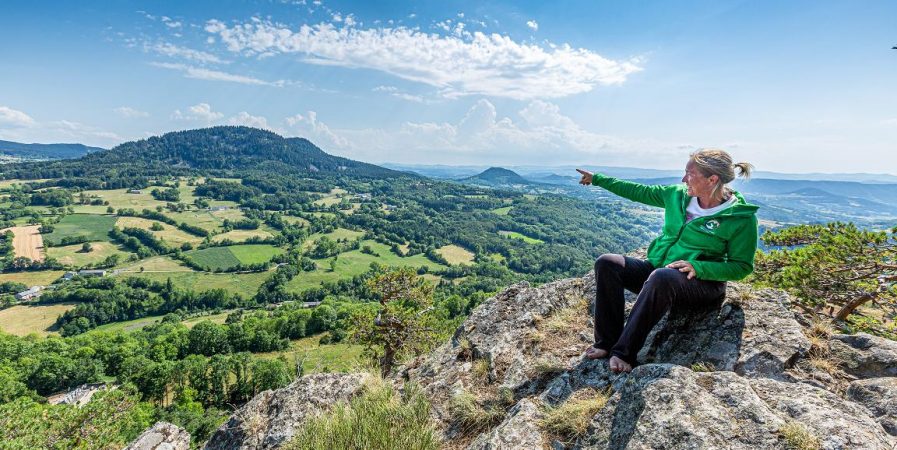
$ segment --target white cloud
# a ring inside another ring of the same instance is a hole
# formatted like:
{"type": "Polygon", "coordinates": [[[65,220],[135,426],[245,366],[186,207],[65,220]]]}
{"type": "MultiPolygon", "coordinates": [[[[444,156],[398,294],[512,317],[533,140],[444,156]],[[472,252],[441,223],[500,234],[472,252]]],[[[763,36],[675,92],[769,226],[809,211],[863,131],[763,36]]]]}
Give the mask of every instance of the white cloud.
{"type": "Polygon", "coordinates": [[[148,112],[141,111],[131,107],[125,106],[121,106],[113,110],[114,112],[122,117],[127,118],[141,118],[150,117],[148,112]]]}
{"type": "Polygon", "coordinates": [[[211,53],[178,46],[170,43],[158,43],[154,44],[144,43],[144,50],[171,57],[181,58],[202,63],[211,63],[218,64],[226,62],[211,53]]]}
{"type": "Polygon", "coordinates": [[[314,111],[307,111],[306,115],[300,114],[285,118],[285,122],[288,127],[290,132],[294,132],[303,137],[305,137],[312,141],[317,145],[326,148],[335,148],[339,149],[348,147],[350,144],[347,139],[336,134],[325,124],[317,120],[317,113],[314,111]]]}
{"type": "Polygon", "coordinates": [[[183,113],[179,110],[175,110],[171,117],[172,119],[176,120],[197,121],[209,124],[223,118],[224,114],[219,112],[213,111],[211,107],[208,103],[199,103],[199,104],[191,106],[183,113]]]}
{"type": "Polygon", "coordinates": [[[35,120],[26,113],[4,106],[0,106],[0,126],[29,127],[35,125],[35,120]]]}
{"type": "Polygon", "coordinates": [[[179,28],[182,26],[182,22],[176,21],[166,16],[161,16],[161,20],[167,27],[172,28],[179,28]]]}
{"type": "Polygon", "coordinates": [[[566,44],[541,46],[512,40],[509,36],[478,32],[471,33],[447,20],[436,25],[443,28],[448,35],[433,34],[400,26],[395,28],[371,28],[337,27],[332,24],[304,25],[295,30],[268,21],[256,20],[231,26],[216,20],[209,21],[204,29],[218,38],[232,52],[248,56],[264,54],[296,54],[306,63],[377,70],[405,79],[437,87],[444,96],[451,98],[475,94],[527,100],[539,98],[553,98],[591,91],[597,86],[623,83],[629,75],[640,70],[637,60],[615,61],[586,49],[572,47],[566,44]]]}
{"type": "Polygon", "coordinates": [[[151,65],[162,68],[181,71],[185,77],[189,78],[214,81],[223,81],[251,85],[259,85],[277,87],[281,87],[285,85],[287,81],[281,80],[273,81],[273,82],[262,80],[257,78],[234,74],[176,63],[164,63],[152,62],[151,65]]]}
{"type": "Polygon", "coordinates": [[[374,92],[384,92],[392,96],[400,99],[417,103],[429,103],[421,96],[407,93],[400,90],[394,86],[378,86],[371,90],[374,92]]]}
{"type": "Polygon", "coordinates": [[[533,31],[538,31],[539,26],[537,22],[534,20],[530,20],[526,22],[527,27],[528,27],[533,31]]]}
{"type": "Polygon", "coordinates": [[[266,118],[262,116],[253,116],[244,111],[232,117],[227,120],[227,124],[232,125],[240,125],[265,129],[270,129],[266,118]]]}

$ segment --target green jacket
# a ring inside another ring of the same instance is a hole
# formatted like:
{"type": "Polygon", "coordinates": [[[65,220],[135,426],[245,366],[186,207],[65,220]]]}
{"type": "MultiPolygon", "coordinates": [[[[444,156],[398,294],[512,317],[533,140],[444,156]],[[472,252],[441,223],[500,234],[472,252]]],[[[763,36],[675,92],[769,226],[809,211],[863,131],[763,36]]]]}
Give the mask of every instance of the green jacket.
{"type": "Polygon", "coordinates": [[[737,199],[736,203],[713,215],[698,218],[686,223],[685,211],[691,198],[684,185],[644,185],[594,173],[592,183],[624,198],[652,206],[663,207],[665,211],[662,234],[651,242],[647,254],[649,262],[655,267],[661,267],[678,260],[688,261],[693,265],[698,279],[725,281],[742,279],[751,273],[758,241],[758,221],[755,214],[758,206],[747,203],[741,194],[733,192],[737,199]]]}

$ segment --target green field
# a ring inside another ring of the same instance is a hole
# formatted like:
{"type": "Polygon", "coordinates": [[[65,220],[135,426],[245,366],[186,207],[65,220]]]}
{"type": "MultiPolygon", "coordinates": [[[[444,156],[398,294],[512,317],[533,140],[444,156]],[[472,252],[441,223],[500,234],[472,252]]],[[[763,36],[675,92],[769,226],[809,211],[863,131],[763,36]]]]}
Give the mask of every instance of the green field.
{"type": "Polygon", "coordinates": [[[108,242],[95,242],[91,244],[92,250],[86,253],[82,252],[82,244],[77,244],[66,246],[46,248],[47,256],[56,259],[61,263],[67,265],[77,268],[83,267],[89,264],[93,264],[101,262],[111,255],[119,255],[122,262],[133,254],[126,251],[119,246],[108,242]]]}
{"type": "Polygon", "coordinates": [[[47,285],[61,277],[64,273],[64,271],[51,270],[45,270],[41,271],[12,272],[8,273],[0,273],[0,282],[14,282],[26,284],[27,286],[42,285],[47,285]]]}
{"type": "Polygon", "coordinates": [[[85,236],[90,241],[103,241],[108,240],[108,233],[112,228],[118,217],[107,215],[71,214],[63,217],[58,223],[54,224],[54,232],[42,236],[45,243],[58,243],[63,238],[69,236],[85,236]]]}
{"type": "Polygon", "coordinates": [[[266,262],[271,260],[274,256],[283,252],[283,250],[274,246],[265,244],[247,244],[222,247],[213,247],[185,252],[184,256],[201,266],[210,268],[211,270],[220,269],[228,269],[241,264],[253,264],[266,262]]]}
{"type": "Polygon", "coordinates": [[[493,213],[500,215],[508,215],[513,206],[507,206],[505,207],[497,208],[492,210],[493,213]]]}
{"type": "Polygon", "coordinates": [[[364,346],[342,343],[321,345],[319,341],[327,333],[323,333],[311,336],[292,341],[289,349],[282,351],[256,354],[264,358],[276,358],[280,356],[285,356],[289,363],[302,364],[303,373],[330,372],[343,372],[360,370],[369,363],[364,358],[362,354],[364,346]]]}
{"type": "Polygon", "coordinates": [[[157,238],[164,241],[170,247],[178,247],[185,243],[189,243],[195,245],[202,242],[202,238],[196,236],[186,232],[172,225],[154,220],[137,217],[119,217],[115,225],[121,229],[128,227],[132,227],[144,229],[149,231],[157,238]],[[160,231],[152,231],[151,228],[154,223],[158,223],[164,229],[160,231]]]}
{"type": "Polygon", "coordinates": [[[320,233],[315,233],[309,236],[302,244],[303,249],[311,248],[315,241],[325,236],[332,240],[346,239],[351,241],[364,235],[363,232],[340,228],[336,228],[333,232],[324,234],[320,233]]]}
{"type": "Polygon", "coordinates": [[[544,241],[527,236],[518,232],[508,231],[499,231],[498,233],[503,236],[514,239],[518,239],[530,244],[540,244],[544,243],[544,241]]]}
{"type": "MultiPolygon", "coordinates": [[[[163,316],[152,316],[131,320],[106,324],[96,327],[91,331],[104,332],[133,332],[162,320],[163,316]]],[[[190,328],[202,321],[209,320],[215,323],[223,324],[231,311],[227,311],[217,314],[201,315],[183,320],[181,323],[190,328]]]]}
{"type": "Polygon", "coordinates": [[[474,260],[475,254],[462,247],[451,244],[439,248],[435,251],[442,256],[451,264],[471,264],[474,260]]]}
{"type": "Polygon", "coordinates": [[[224,289],[229,292],[238,294],[246,298],[252,297],[265,280],[271,276],[271,271],[246,273],[213,273],[193,271],[162,272],[133,272],[121,275],[123,276],[144,278],[163,283],[170,279],[176,288],[201,292],[214,289],[224,289]]]}
{"type": "Polygon", "coordinates": [[[140,193],[127,193],[128,189],[98,190],[88,190],[83,192],[92,197],[98,197],[105,201],[109,201],[109,205],[116,209],[125,208],[131,208],[137,211],[145,209],[155,210],[156,206],[165,206],[167,202],[155,200],[150,193],[153,187],[150,187],[140,190],[140,193]]]}
{"type": "Polygon", "coordinates": [[[54,334],[47,329],[54,324],[59,315],[70,309],[74,308],[75,304],[65,304],[41,305],[18,305],[7,308],[0,311],[0,330],[15,335],[22,336],[34,333],[43,336],[54,334]]]}
{"type": "Polygon", "coordinates": [[[378,256],[363,253],[358,250],[338,254],[335,271],[330,270],[329,265],[332,258],[317,261],[318,269],[311,272],[301,272],[286,285],[288,291],[300,292],[313,287],[318,287],[325,282],[331,282],[361,274],[369,270],[371,262],[375,262],[381,265],[414,267],[427,266],[432,270],[445,268],[445,266],[431,261],[422,254],[406,257],[401,257],[393,253],[387,245],[371,240],[361,241],[361,246],[369,246],[378,256]]]}
{"type": "Polygon", "coordinates": [[[272,233],[260,227],[259,229],[251,230],[247,230],[237,229],[227,232],[215,235],[211,239],[212,242],[219,242],[226,239],[235,242],[243,242],[250,238],[254,237],[267,238],[272,236],[272,233]]]}

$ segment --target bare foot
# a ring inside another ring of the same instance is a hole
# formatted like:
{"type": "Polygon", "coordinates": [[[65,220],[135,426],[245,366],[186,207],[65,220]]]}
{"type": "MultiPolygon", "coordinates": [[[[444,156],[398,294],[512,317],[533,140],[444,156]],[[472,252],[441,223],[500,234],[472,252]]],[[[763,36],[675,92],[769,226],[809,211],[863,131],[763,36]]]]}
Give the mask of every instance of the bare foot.
{"type": "Polygon", "coordinates": [[[617,373],[622,372],[629,372],[632,370],[632,366],[630,364],[615,356],[613,356],[609,361],[609,366],[610,370],[617,373]]]}
{"type": "Polygon", "coordinates": [[[593,360],[607,357],[609,353],[607,350],[595,348],[594,346],[589,346],[584,355],[585,358],[593,360]]]}

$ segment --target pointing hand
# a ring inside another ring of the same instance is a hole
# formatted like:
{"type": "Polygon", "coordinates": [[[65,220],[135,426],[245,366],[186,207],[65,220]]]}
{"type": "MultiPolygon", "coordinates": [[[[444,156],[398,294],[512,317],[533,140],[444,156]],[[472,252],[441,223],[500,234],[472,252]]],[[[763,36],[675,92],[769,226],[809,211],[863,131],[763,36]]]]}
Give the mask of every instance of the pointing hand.
{"type": "Polygon", "coordinates": [[[585,185],[591,185],[592,181],[593,175],[592,173],[581,169],[576,169],[582,176],[581,180],[579,182],[580,184],[585,185]]]}

